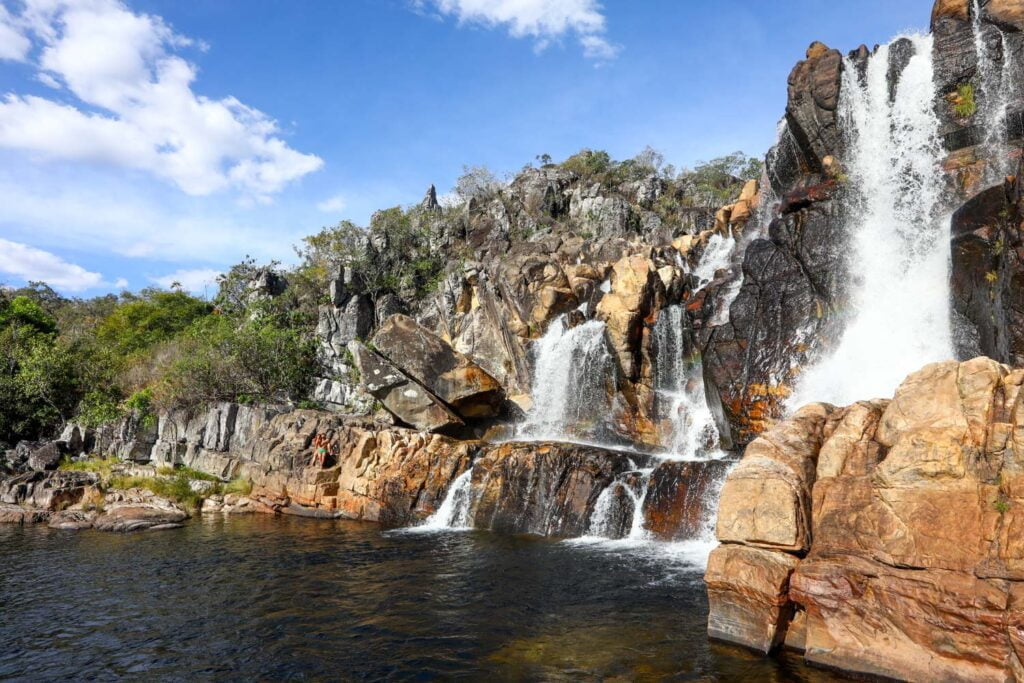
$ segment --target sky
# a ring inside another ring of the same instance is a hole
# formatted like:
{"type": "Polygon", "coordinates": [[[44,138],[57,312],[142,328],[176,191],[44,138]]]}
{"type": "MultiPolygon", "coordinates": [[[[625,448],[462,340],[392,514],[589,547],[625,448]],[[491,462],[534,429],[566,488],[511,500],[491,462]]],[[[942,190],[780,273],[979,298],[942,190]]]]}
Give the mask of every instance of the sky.
{"type": "Polygon", "coordinates": [[[448,192],[466,165],[484,165],[504,177],[546,153],[558,161],[585,147],[606,150],[616,159],[630,158],[649,144],[679,168],[738,150],[762,157],[774,140],[777,122],[785,110],[787,75],[814,39],[845,51],[885,42],[902,31],[927,29],[932,0],[785,0],[189,0],[0,0],[0,285],[17,286],[43,279],[65,295],[82,297],[177,283],[200,295],[212,296],[215,276],[246,256],[292,263],[301,238],[346,218],[364,226],[375,209],[418,203],[431,183],[448,192]]]}

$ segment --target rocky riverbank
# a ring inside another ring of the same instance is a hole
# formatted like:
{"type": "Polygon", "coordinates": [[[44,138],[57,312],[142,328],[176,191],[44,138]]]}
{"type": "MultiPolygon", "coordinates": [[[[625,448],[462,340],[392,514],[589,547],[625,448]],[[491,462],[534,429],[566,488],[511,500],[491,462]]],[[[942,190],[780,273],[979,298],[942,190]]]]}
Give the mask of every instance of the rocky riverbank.
{"type": "Polygon", "coordinates": [[[841,408],[823,404],[809,404],[753,442],[722,488],[716,532],[722,544],[711,555],[706,575],[710,602],[709,635],[767,652],[781,645],[802,650],[808,662],[853,671],[913,680],[1008,680],[1021,676],[1024,554],[1020,541],[1024,491],[1021,486],[1024,457],[1024,370],[1015,370],[983,357],[971,361],[932,364],[909,376],[891,400],[869,400],[841,408]]]}

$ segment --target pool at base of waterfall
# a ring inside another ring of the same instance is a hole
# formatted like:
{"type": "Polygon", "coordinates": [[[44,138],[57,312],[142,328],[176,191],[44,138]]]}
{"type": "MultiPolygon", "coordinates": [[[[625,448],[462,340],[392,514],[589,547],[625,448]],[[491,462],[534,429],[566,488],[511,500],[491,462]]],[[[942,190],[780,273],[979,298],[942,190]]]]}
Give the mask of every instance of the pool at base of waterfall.
{"type": "Polygon", "coordinates": [[[708,549],[683,545],[590,540],[556,542],[478,532],[388,533],[368,523],[259,516],[203,517],[176,530],[130,534],[58,531],[42,526],[0,526],[0,643],[0,679],[113,678],[420,679],[461,677],[531,680],[658,679],[835,681],[834,674],[807,668],[795,653],[770,658],[708,641],[705,630],[707,607],[701,567],[708,549]]]}

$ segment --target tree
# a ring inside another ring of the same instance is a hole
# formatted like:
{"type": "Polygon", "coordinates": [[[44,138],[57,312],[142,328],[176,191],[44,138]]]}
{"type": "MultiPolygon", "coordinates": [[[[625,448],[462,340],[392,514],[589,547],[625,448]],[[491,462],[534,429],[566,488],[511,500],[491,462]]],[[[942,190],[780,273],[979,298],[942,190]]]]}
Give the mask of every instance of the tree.
{"type": "Polygon", "coordinates": [[[487,198],[497,193],[503,185],[486,166],[463,166],[463,175],[458,178],[454,191],[462,199],[466,201],[476,198],[487,198]]]}

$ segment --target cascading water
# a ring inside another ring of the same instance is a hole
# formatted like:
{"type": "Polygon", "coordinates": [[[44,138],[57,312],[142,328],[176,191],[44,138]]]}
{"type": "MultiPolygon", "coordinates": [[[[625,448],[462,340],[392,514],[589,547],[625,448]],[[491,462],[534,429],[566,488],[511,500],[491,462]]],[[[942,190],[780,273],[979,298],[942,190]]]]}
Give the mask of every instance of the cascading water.
{"type": "Polygon", "coordinates": [[[712,281],[719,270],[729,267],[737,242],[731,232],[727,235],[716,233],[710,237],[698,263],[692,272],[699,280],[695,291],[700,291],[712,281]]]}
{"type": "Polygon", "coordinates": [[[849,270],[853,277],[852,308],[847,314],[845,329],[835,350],[806,373],[788,404],[791,410],[809,401],[825,401],[841,405],[868,398],[890,396],[904,377],[924,363],[953,358],[949,295],[949,217],[941,214],[942,179],[940,172],[942,155],[935,112],[931,36],[912,36],[914,53],[900,77],[892,100],[888,86],[889,46],[881,46],[870,59],[862,83],[854,63],[846,59],[840,98],[841,125],[846,136],[847,166],[851,195],[848,230],[852,240],[849,270]]]}
{"type": "Polygon", "coordinates": [[[688,328],[683,307],[678,305],[663,309],[653,330],[657,359],[655,370],[656,395],[661,416],[669,419],[673,427],[669,447],[672,459],[687,460],[703,460],[720,457],[718,428],[707,402],[703,377],[703,368],[699,352],[690,352],[686,337],[688,328]]]}
{"type": "Polygon", "coordinates": [[[533,404],[525,420],[517,431],[516,439],[571,441],[593,436],[610,414],[612,392],[608,389],[615,384],[615,363],[605,339],[605,324],[600,321],[589,321],[572,328],[568,326],[565,315],[551,322],[546,334],[534,345],[535,369],[531,392],[533,404]]]}
{"type": "Polygon", "coordinates": [[[986,34],[982,19],[982,10],[979,0],[972,0],[971,7],[972,25],[978,68],[980,114],[984,123],[985,133],[984,143],[985,155],[992,160],[986,170],[986,182],[996,182],[1009,172],[1009,159],[1003,154],[1008,131],[1009,94],[1014,91],[1014,62],[1009,56],[1004,34],[1000,31],[991,32],[1002,42],[997,52],[986,43],[986,34]]]}
{"type": "MultiPolygon", "coordinates": [[[[651,536],[645,526],[645,506],[658,468],[678,461],[703,462],[722,458],[726,455],[720,448],[718,428],[707,402],[699,353],[691,353],[688,341],[689,326],[682,306],[676,305],[662,310],[653,330],[654,348],[656,359],[654,376],[656,395],[656,412],[672,424],[668,453],[656,456],[654,466],[633,469],[622,474],[603,491],[595,504],[588,526],[588,535],[611,538],[621,535],[632,541],[650,540],[651,536]],[[630,506],[628,527],[620,523],[621,505],[626,500],[630,506]]],[[[689,539],[709,548],[714,544],[713,530],[706,519],[712,518],[720,480],[697,487],[704,494],[684,501],[683,506],[702,507],[705,522],[695,538],[689,539]]],[[[710,470],[700,472],[697,476],[710,476],[710,470]]],[[[724,470],[717,470],[717,475],[724,475],[724,470]]]]}
{"type": "Polygon", "coordinates": [[[472,466],[457,477],[451,484],[442,503],[435,512],[425,522],[414,529],[426,531],[437,530],[466,530],[470,528],[470,517],[472,505],[472,466]]]}

